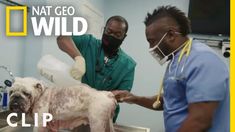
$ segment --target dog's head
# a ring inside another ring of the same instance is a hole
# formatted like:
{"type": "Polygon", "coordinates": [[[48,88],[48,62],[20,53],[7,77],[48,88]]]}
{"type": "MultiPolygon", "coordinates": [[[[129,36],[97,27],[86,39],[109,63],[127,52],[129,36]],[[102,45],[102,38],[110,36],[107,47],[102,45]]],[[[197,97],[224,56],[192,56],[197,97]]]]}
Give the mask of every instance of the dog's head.
{"type": "Polygon", "coordinates": [[[39,98],[43,92],[44,92],[45,88],[41,81],[38,80],[33,78],[15,78],[15,81],[10,89],[9,96],[10,96],[10,100],[9,104],[10,106],[10,110],[16,112],[22,112],[26,113],[29,112],[30,107],[32,106],[37,99],[39,99],[39,98]]]}

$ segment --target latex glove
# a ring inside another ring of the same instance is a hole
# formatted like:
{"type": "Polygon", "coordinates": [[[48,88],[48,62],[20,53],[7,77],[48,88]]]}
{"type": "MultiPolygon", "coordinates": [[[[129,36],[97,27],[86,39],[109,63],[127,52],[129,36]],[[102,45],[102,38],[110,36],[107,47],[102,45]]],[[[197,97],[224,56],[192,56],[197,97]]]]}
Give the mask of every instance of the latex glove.
{"type": "Polygon", "coordinates": [[[84,58],[81,56],[76,56],[75,58],[75,62],[72,67],[70,71],[70,75],[75,79],[81,81],[81,79],[85,73],[86,69],[85,62],[84,58]]]}

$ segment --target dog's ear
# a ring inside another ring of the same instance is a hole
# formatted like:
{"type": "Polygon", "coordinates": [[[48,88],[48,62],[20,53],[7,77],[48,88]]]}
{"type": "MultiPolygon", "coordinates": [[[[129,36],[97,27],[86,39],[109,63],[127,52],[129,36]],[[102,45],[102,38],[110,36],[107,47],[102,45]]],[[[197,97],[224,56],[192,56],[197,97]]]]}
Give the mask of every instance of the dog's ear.
{"type": "Polygon", "coordinates": [[[40,83],[38,83],[35,85],[35,89],[39,90],[41,93],[43,91],[42,86],[40,83]]]}

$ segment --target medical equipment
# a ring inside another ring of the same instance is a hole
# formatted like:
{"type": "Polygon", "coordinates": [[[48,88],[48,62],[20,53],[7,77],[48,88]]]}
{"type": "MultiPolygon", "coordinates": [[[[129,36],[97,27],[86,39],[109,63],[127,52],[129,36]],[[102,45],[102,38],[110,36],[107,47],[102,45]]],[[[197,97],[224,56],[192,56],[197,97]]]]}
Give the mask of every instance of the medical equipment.
{"type": "Polygon", "coordinates": [[[229,41],[226,41],[222,42],[222,53],[225,58],[229,58],[230,56],[230,42],[229,41]]]}
{"type": "MultiPolygon", "coordinates": [[[[180,53],[177,63],[177,66],[175,72],[175,76],[178,69],[179,64],[181,61],[184,55],[186,56],[186,59],[188,59],[187,58],[189,55],[191,51],[192,41],[192,39],[190,39],[186,41],[183,45],[185,45],[180,53]]],[[[157,109],[156,108],[160,107],[161,101],[160,103],[160,98],[163,88],[163,81],[162,81],[159,92],[158,91],[157,99],[153,104],[153,108],[157,109]]],[[[183,65],[181,69],[181,73],[183,72],[186,60],[185,59],[184,61],[183,64],[183,65]]],[[[177,77],[176,78],[177,80],[177,77]]]]}
{"type": "MultiPolygon", "coordinates": [[[[1,95],[0,100],[2,99],[2,109],[7,109],[8,103],[8,94],[7,87],[11,87],[15,80],[14,79],[13,73],[5,66],[0,66],[0,70],[1,68],[6,74],[7,72],[8,79],[2,79],[5,81],[1,82],[0,83],[0,90],[1,90],[0,92],[3,92],[3,95],[1,95]]],[[[3,73],[0,73],[2,74],[0,75],[5,77],[3,73]]]]}
{"type": "Polygon", "coordinates": [[[82,83],[80,81],[73,79],[70,75],[70,71],[71,67],[65,63],[59,60],[53,56],[51,55],[44,55],[39,61],[37,67],[41,76],[42,76],[54,84],[61,87],[65,87],[74,85],[82,83]]]}

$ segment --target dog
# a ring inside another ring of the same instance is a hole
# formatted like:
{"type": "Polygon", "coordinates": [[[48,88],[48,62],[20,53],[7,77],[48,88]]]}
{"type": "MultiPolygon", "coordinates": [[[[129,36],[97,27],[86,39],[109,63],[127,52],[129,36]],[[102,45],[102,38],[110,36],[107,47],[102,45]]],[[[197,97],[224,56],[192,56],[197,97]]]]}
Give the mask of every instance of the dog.
{"type": "Polygon", "coordinates": [[[57,131],[58,129],[65,128],[72,129],[83,124],[89,124],[91,132],[114,132],[113,124],[112,119],[117,103],[114,96],[112,92],[104,91],[98,91],[82,83],[74,86],[62,88],[52,88],[43,82],[34,78],[27,77],[25,78],[15,78],[15,81],[10,89],[9,96],[10,96],[10,100],[9,104],[10,110],[17,113],[22,112],[32,116],[36,113],[38,113],[39,127],[33,131],[47,131],[48,128],[50,132],[51,131],[57,131]],[[50,125],[46,128],[42,126],[42,113],[49,113],[53,115],[53,120],[49,123],[50,125]]]}

